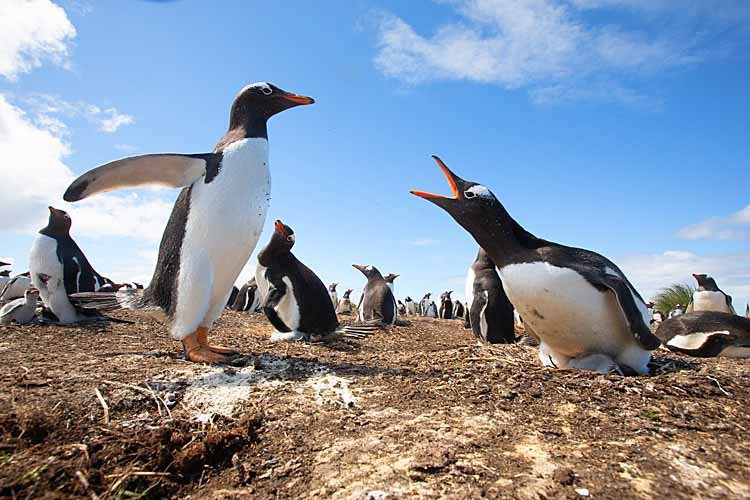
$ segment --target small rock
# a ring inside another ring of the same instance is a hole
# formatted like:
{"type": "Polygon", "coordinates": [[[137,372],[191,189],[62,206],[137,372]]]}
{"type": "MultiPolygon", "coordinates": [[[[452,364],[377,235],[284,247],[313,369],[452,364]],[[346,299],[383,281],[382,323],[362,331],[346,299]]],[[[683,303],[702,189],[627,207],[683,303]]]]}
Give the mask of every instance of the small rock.
{"type": "Polygon", "coordinates": [[[591,496],[590,495],[590,493],[588,489],[586,488],[576,488],[575,490],[578,495],[585,497],[591,496]]]}

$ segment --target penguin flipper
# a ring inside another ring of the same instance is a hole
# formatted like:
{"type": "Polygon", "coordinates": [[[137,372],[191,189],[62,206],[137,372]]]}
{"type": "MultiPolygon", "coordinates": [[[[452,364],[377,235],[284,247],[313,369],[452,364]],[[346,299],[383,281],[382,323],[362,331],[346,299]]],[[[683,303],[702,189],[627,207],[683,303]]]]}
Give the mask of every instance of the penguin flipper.
{"type": "Polygon", "coordinates": [[[633,294],[625,280],[618,276],[610,274],[606,274],[596,284],[607,288],[614,293],[630,327],[630,330],[637,342],[646,350],[653,350],[657,348],[661,345],[661,341],[651,330],[644,320],[636,304],[633,294]]]}
{"type": "Polygon", "coordinates": [[[287,290],[286,284],[281,279],[274,283],[269,281],[270,287],[262,305],[262,309],[269,321],[276,330],[283,333],[290,332],[291,330],[281,319],[276,312],[275,308],[283,298],[287,290]]]}
{"type": "Polygon", "coordinates": [[[129,157],[107,163],[90,170],[79,177],[68,187],[63,197],[65,201],[72,202],[78,201],[95,194],[120,189],[148,185],[157,185],[175,188],[190,185],[206,173],[217,169],[222,157],[221,153],[207,153],[205,154],[152,154],[129,157]]]}

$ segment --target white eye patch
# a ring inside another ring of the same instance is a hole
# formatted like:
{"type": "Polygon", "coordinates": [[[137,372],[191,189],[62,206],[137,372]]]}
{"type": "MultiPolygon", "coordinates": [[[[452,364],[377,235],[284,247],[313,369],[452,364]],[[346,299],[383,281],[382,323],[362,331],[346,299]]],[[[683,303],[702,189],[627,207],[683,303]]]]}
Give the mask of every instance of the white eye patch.
{"type": "Polygon", "coordinates": [[[241,90],[239,94],[241,94],[246,91],[252,89],[257,89],[261,91],[264,95],[270,95],[273,91],[267,82],[257,82],[248,85],[241,90]]]}
{"type": "Polygon", "coordinates": [[[494,197],[489,189],[484,186],[480,185],[475,185],[468,189],[464,192],[464,196],[468,199],[474,198],[474,197],[478,196],[486,198],[492,198],[494,197]]]}

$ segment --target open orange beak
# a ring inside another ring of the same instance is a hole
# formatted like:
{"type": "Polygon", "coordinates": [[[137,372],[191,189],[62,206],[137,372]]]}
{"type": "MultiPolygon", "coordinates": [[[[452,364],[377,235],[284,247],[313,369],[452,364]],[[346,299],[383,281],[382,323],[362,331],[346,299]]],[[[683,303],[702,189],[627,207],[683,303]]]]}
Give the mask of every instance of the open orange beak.
{"type": "Polygon", "coordinates": [[[296,104],[301,105],[307,105],[312,104],[315,102],[313,98],[290,93],[285,93],[282,97],[296,104]]]}
{"type": "Polygon", "coordinates": [[[281,221],[276,219],[275,224],[275,230],[282,236],[287,238],[287,234],[285,229],[281,221]]]}
{"type": "Polygon", "coordinates": [[[411,190],[410,193],[416,196],[427,199],[451,199],[458,200],[460,197],[460,191],[456,182],[457,177],[452,173],[438,156],[434,155],[432,157],[441,169],[447,180],[452,190],[453,196],[451,197],[415,190],[411,190]]]}

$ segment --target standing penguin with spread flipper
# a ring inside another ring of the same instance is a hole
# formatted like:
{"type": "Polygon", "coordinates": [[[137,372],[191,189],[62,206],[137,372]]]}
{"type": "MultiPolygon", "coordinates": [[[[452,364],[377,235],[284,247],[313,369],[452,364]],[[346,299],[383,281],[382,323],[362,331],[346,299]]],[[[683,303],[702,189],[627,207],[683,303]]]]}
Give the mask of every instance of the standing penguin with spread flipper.
{"type": "Polygon", "coordinates": [[[652,350],[660,346],[660,341],[650,330],[648,312],[645,302],[619,268],[605,257],[587,250],[564,246],[535,237],[512,218],[490,190],[479,184],[463,180],[449,170],[439,158],[433,157],[444,173],[453,192],[450,197],[417,191],[411,193],[435,204],[449,213],[487,252],[498,268],[505,292],[524,320],[525,324],[540,340],[540,359],[546,366],[578,368],[606,373],[619,367],[626,367],[638,373],[647,373],[652,350]]]}
{"type": "Polygon", "coordinates": [[[515,342],[514,315],[514,309],[506,295],[494,263],[484,250],[480,248],[474,262],[467,273],[466,288],[465,292],[468,300],[468,318],[469,324],[475,337],[492,344],[515,342]]]}
{"type": "Polygon", "coordinates": [[[232,103],[228,130],[212,152],[197,154],[155,154],[132,157],[108,163],[81,176],[68,188],[64,198],[68,201],[77,201],[97,193],[123,188],[153,184],[183,188],[176,202],[162,238],[156,269],[149,286],[138,294],[118,292],[108,304],[102,303],[99,307],[124,307],[141,312],[153,312],[169,320],[173,337],[182,342],[188,360],[206,363],[227,361],[232,350],[208,344],[208,330],[225,307],[233,285],[256,245],[262,230],[270,202],[270,180],[267,121],[276,114],[296,106],[314,103],[313,99],[290,93],[268,83],[255,83],[242,89],[232,103]]]}
{"type": "Polygon", "coordinates": [[[687,307],[686,312],[714,311],[732,314],[737,314],[732,303],[732,297],[721,290],[713,278],[705,274],[692,274],[698,284],[698,288],[694,292],[691,300],[687,307]]]}
{"type": "Polygon", "coordinates": [[[256,280],[264,299],[261,308],[276,331],[270,339],[276,341],[291,341],[311,338],[318,339],[334,332],[339,325],[331,299],[325,286],[315,273],[297,259],[291,251],[295,243],[295,234],[290,227],[277,220],[271,240],[258,255],[258,264],[256,270],[256,280]]]}
{"type": "Polygon", "coordinates": [[[394,325],[397,320],[397,304],[393,294],[378,269],[370,265],[366,266],[358,265],[354,264],[353,267],[357,269],[366,276],[367,282],[364,288],[359,308],[359,321],[378,321],[384,325],[394,325]]]}

